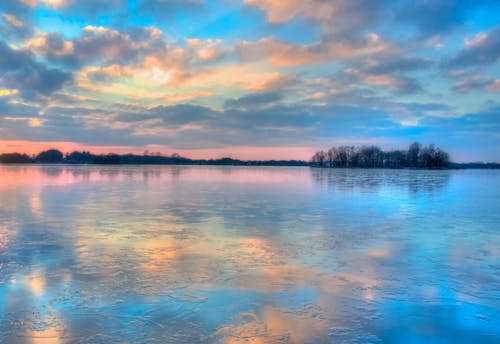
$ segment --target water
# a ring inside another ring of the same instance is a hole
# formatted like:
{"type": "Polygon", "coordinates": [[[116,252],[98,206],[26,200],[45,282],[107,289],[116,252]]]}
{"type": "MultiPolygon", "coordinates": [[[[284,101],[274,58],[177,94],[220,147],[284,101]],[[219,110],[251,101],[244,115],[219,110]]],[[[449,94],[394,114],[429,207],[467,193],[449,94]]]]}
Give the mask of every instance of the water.
{"type": "Polygon", "coordinates": [[[0,166],[0,343],[430,343],[500,343],[500,171],[333,170],[301,168],[128,166],[116,167],[87,166],[0,166]]]}

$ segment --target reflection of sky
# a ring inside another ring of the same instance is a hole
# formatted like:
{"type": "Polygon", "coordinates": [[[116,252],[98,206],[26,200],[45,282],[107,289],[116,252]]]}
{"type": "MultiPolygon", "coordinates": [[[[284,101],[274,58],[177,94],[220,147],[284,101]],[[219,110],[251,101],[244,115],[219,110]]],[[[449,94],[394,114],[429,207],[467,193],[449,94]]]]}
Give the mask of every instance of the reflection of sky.
{"type": "Polygon", "coordinates": [[[253,342],[366,342],[411,343],[496,342],[500,335],[498,291],[499,235],[494,231],[500,222],[498,173],[490,171],[437,171],[321,170],[302,168],[180,167],[6,166],[0,167],[0,342],[36,343],[103,342],[253,342]]]}

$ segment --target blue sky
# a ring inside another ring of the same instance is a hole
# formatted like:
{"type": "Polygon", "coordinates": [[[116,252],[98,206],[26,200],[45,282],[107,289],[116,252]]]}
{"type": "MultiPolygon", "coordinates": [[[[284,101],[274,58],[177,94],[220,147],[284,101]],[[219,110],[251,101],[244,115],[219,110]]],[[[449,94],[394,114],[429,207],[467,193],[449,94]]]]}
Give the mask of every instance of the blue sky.
{"type": "Polygon", "coordinates": [[[3,0],[0,4],[0,152],[13,151],[35,152],[50,147],[66,150],[83,149],[99,152],[157,151],[167,154],[176,152],[193,157],[213,157],[230,156],[248,159],[289,158],[308,159],[315,150],[336,145],[357,145],[376,144],[386,149],[403,148],[412,142],[433,143],[445,149],[458,161],[500,161],[500,65],[500,5],[499,1],[277,0],[212,1],[194,0],[107,0],[3,0]]]}

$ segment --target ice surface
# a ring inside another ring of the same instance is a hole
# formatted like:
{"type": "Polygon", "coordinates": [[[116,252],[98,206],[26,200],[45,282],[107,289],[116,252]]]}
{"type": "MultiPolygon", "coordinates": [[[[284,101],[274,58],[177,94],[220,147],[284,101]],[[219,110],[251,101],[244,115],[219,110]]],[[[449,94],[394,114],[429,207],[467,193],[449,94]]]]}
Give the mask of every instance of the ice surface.
{"type": "Polygon", "coordinates": [[[133,166],[4,166],[0,166],[0,343],[420,343],[500,343],[500,172],[494,171],[335,170],[300,168],[133,166]]]}

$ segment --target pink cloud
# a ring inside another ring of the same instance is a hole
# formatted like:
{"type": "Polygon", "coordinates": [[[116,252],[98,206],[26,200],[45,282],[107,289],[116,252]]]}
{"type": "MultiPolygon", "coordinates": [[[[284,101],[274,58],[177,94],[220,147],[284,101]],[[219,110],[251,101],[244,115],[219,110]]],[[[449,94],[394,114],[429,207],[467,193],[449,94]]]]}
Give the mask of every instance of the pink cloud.
{"type": "Polygon", "coordinates": [[[268,59],[269,63],[274,66],[283,67],[318,64],[339,59],[347,59],[362,56],[392,52],[395,48],[385,41],[378,35],[371,33],[362,40],[357,42],[342,40],[323,41],[309,45],[299,45],[271,38],[264,38],[255,42],[241,41],[237,49],[240,57],[245,61],[268,59]]]}

